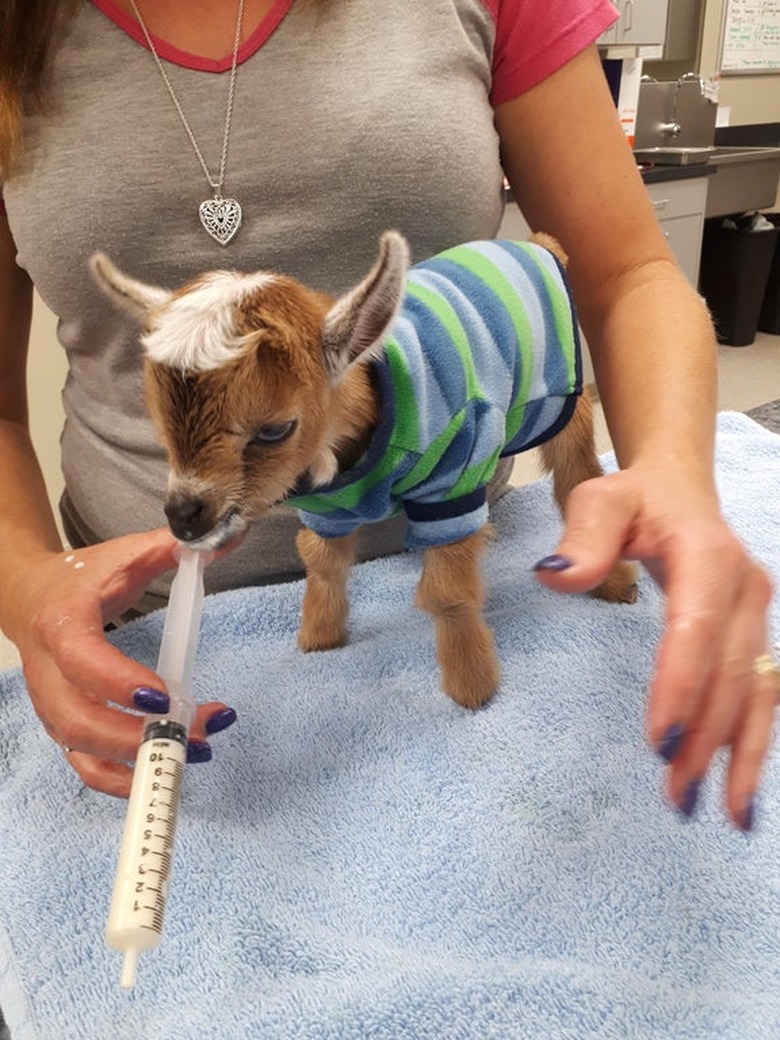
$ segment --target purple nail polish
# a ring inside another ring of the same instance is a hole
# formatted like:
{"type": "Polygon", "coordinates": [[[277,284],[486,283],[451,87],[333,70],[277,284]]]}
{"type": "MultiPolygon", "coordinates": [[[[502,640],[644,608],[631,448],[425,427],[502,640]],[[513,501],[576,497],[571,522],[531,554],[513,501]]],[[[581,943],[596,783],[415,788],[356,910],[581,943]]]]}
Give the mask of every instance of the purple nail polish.
{"type": "Polygon", "coordinates": [[[212,750],[209,744],[205,742],[196,740],[188,740],[186,760],[188,764],[204,763],[210,761],[212,757],[212,750]]]}
{"type": "Polygon", "coordinates": [[[205,724],[205,729],[208,734],[213,734],[221,731],[232,725],[236,720],[237,716],[235,711],[231,708],[227,708],[216,711],[208,718],[205,724]]]}
{"type": "Polygon", "coordinates": [[[573,565],[573,561],[568,557],[557,554],[553,554],[540,559],[533,567],[533,571],[547,571],[560,572],[569,568],[573,565]]]}
{"type": "Polygon", "coordinates": [[[141,710],[156,713],[164,713],[168,711],[169,707],[169,696],[161,691],[146,687],[138,687],[133,694],[133,700],[136,707],[141,710]]]}
{"type": "Polygon", "coordinates": [[[685,790],[678,806],[679,811],[688,818],[692,817],[697,805],[701,784],[701,780],[692,780],[685,790]]]}
{"type": "Polygon", "coordinates": [[[737,815],[737,822],[740,829],[747,833],[754,829],[756,804],[754,796],[747,796],[744,801],[743,807],[737,815]]]}
{"type": "Polygon", "coordinates": [[[667,763],[671,763],[679,752],[685,733],[685,727],[678,723],[675,723],[668,727],[663,736],[657,745],[656,749],[658,753],[667,763]]]}

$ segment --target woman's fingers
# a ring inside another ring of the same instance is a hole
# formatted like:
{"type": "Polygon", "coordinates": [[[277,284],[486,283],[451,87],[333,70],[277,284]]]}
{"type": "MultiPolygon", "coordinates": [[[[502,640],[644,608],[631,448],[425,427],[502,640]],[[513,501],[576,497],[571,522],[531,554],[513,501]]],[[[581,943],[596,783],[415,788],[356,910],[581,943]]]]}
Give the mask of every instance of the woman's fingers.
{"type": "Polygon", "coordinates": [[[740,827],[752,821],[756,787],[770,740],[774,700],[753,670],[754,659],[767,651],[767,609],[771,596],[771,582],[724,523],[710,495],[696,492],[685,479],[663,486],[656,473],[644,474],[627,470],[588,481],[573,490],[566,505],[565,530],[555,552],[535,566],[541,582],[559,591],[582,592],[599,585],[619,558],[642,561],[666,594],[666,618],[648,698],[647,727],[650,742],[670,765],[668,787],[671,800],[687,816],[695,809],[700,784],[719,746],[732,746],[727,798],[728,813],[740,827]]]}
{"type": "MultiPolygon", "coordinates": [[[[66,724],[51,723],[46,726],[52,737],[62,748],[69,763],[88,787],[116,797],[129,797],[133,775],[132,763],[135,759],[149,716],[135,716],[112,709],[92,710],[89,714],[89,725],[84,727],[82,714],[71,731],[66,724]],[[96,740],[90,730],[93,723],[105,726],[101,741],[96,740]]],[[[193,764],[210,761],[212,756],[210,738],[228,728],[236,721],[236,712],[221,701],[211,701],[198,707],[189,735],[187,762],[193,764]]]]}
{"type": "Polygon", "coordinates": [[[59,744],[96,757],[125,762],[133,761],[144,723],[141,716],[111,706],[96,693],[87,694],[79,687],[64,679],[53,659],[39,660],[33,676],[26,671],[28,685],[34,685],[35,690],[47,690],[47,695],[34,697],[33,703],[37,713],[51,737],[59,744]],[[50,690],[56,690],[56,696],[47,696],[50,690]]]}
{"type": "MultiPolygon", "coordinates": [[[[31,701],[50,737],[67,750],[67,759],[87,786],[122,797],[129,794],[132,772],[129,765],[135,758],[146,720],[137,711],[165,712],[168,707],[165,683],[153,670],[128,657],[106,641],[102,624],[134,604],[153,578],[177,565],[178,546],[168,531],[164,530],[126,537],[81,550],[50,555],[31,573],[24,596],[19,600],[18,641],[31,701]]],[[[212,756],[207,737],[229,726],[236,716],[224,703],[215,701],[198,709],[188,755],[189,761],[206,761],[212,756]]]]}
{"type": "Polygon", "coordinates": [[[733,736],[732,749],[727,782],[726,801],[727,810],[736,824],[746,831],[752,830],[756,819],[757,795],[763,765],[770,746],[775,714],[780,696],[780,677],[754,674],[750,694],[733,736]]]}
{"type": "Polygon", "coordinates": [[[132,768],[125,764],[107,759],[103,759],[70,749],[63,749],[71,766],[86,786],[101,793],[120,798],[128,798],[131,790],[133,774],[132,768]]]}
{"type": "MultiPolygon", "coordinates": [[[[744,667],[745,651],[732,643],[735,623],[744,632],[745,622],[739,611],[740,589],[748,562],[742,549],[733,537],[723,538],[719,530],[698,543],[684,536],[668,542],[662,565],[665,576],[666,610],[665,626],[657,654],[655,671],[649,693],[647,724],[650,743],[662,749],[671,734],[681,731],[689,735],[694,720],[699,719],[709,692],[720,673],[724,672],[722,687],[734,670],[744,667]],[[722,562],[716,569],[712,562],[717,558],[722,562]]],[[[721,694],[717,700],[723,711],[725,702],[721,694]]]]}
{"type": "MultiPolygon", "coordinates": [[[[746,717],[753,712],[752,700],[755,681],[753,662],[766,646],[766,611],[770,596],[770,587],[765,575],[751,560],[745,558],[729,572],[736,580],[724,582],[720,602],[725,623],[715,622],[709,646],[702,655],[706,662],[701,689],[695,710],[686,719],[681,713],[680,720],[685,732],[678,753],[673,759],[668,780],[670,797],[677,806],[693,811],[695,800],[692,794],[705,774],[718,748],[728,745],[746,717]]],[[[734,803],[752,798],[755,789],[745,786],[746,774],[734,790],[734,803]]]]}

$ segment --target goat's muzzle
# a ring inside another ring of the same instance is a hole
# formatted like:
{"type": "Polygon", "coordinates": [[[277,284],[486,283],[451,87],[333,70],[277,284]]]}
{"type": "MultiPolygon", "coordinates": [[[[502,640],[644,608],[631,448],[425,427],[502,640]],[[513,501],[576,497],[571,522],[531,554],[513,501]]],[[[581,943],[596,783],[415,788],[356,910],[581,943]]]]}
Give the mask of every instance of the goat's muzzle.
{"type": "Polygon", "coordinates": [[[176,497],[166,503],[164,508],[171,530],[178,539],[189,542],[202,538],[215,526],[216,518],[215,511],[203,498],[195,497],[176,497]]]}
{"type": "Polygon", "coordinates": [[[232,507],[220,515],[212,502],[201,495],[173,494],[167,501],[164,508],[171,530],[177,539],[193,548],[208,550],[215,550],[221,548],[234,540],[246,530],[246,524],[236,509],[232,507]]]}

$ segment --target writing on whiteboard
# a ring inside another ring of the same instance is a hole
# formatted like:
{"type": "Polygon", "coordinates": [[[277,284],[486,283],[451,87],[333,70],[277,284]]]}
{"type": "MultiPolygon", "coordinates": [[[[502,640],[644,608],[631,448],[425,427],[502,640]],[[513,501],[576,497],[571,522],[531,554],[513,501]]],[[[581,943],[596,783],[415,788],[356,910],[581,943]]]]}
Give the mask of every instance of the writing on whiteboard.
{"type": "Polygon", "coordinates": [[[727,0],[721,67],[721,71],[780,70],[780,0],[727,0]]]}

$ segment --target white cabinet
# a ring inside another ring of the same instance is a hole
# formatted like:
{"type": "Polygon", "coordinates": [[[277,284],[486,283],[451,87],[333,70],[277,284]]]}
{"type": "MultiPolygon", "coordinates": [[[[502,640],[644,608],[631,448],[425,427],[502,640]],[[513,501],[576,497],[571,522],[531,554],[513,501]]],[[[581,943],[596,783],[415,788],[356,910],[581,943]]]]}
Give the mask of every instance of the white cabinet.
{"type": "Polygon", "coordinates": [[[659,46],[664,44],[666,36],[666,29],[668,0],[615,0],[620,13],[620,19],[614,26],[600,37],[597,42],[603,46],[659,46]]]}
{"type": "Polygon", "coordinates": [[[693,286],[697,287],[698,282],[702,240],[708,184],[708,177],[662,182],[648,185],[647,190],[662,230],[681,268],[693,286]]]}

